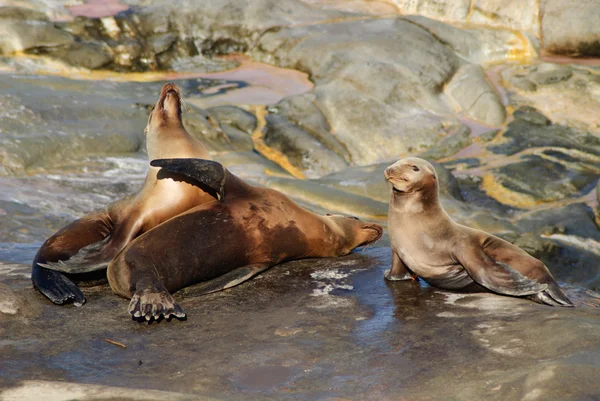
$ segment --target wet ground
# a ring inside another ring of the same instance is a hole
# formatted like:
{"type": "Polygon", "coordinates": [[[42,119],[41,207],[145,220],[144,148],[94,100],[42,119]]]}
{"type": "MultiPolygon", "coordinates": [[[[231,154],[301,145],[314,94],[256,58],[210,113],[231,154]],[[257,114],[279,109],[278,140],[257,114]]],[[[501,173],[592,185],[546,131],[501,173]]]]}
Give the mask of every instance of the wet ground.
{"type": "MultiPolygon", "coordinates": [[[[0,399],[34,394],[47,381],[64,383],[60,389],[72,383],[167,391],[179,394],[144,393],[144,399],[179,399],[181,393],[231,400],[357,400],[440,400],[507,399],[590,400],[600,396],[596,379],[600,373],[600,300],[577,288],[567,288],[567,293],[579,306],[575,309],[553,308],[518,299],[487,294],[463,294],[440,291],[419,282],[387,283],[382,274],[390,264],[390,248],[373,248],[338,259],[296,261],[277,266],[252,281],[221,293],[199,297],[177,293],[177,299],[188,314],[187,320],[142,324],[132,321],[126,311],[128,301],[113,294],[107,285],[83,289],[88,301],[82,308],[51,306],[28,284],[28,266],[14,266],[12,273],[2,273],[0,280],[14,289],[20,309],[16,315],[1,314],[2,355],[0,385],[5,389],[0,399]]],[[[118,398],[115,388],[75,387],[87,397],[93,391],[100,391],[105,399],[118,398]]]]}
{"type": "MultiPolygon", "coordinates": [[[[0,400],[48,399],[235,400],[600,400],[600,287],[599,128],[597,116],[600,72],[595,61],[535,56],[528,38],[472,26],[468,32],[417,19],[397,19],[398,1],[320,0],[241,2],[243,13],[219,4],[186,2],[190,16],[209,16],[217,31],[196,32],[199,22],[174,10],[169,18],[184,25],[177,35],[193,34],[201,50],[207,35],[230,35],[233,54],[218,57],[170,55],[170,72],[120,72],[72,67],[53,57],[18,53],[0,59],[0,400]],[[518,299],[486,294],[461,294],[439,291],[420,282],[386,283],[382,277],[391,262],[387,234],[372,248],[338,259],[296,261],[281,265],[238,287],[209,296],[193,297],[193,289],[176,294],[189,319],[148,325],[133,322],[126,313],[128,301],[115,296],[106,284],[83,288],[88,301],[82,308],[54,306],[30,286],[30,264],[41,242],[68,222],[139,189],[148,164],[143,129],[162,83],[177,81],[186,99],[183,121],[189,132],[204,142],[213,157],[245,180],[282,191],[311,211],[345,213],[385,225],[389,190],[382,173],[393,157],[373,156],[383,150],[396,157],[396,149],[437,161],[443,206],[456,221],[502,236],[544,261],[578,308],[557,309],[518,299]],[[496,127],[474,119],[469,110],[440,109],[441,91],[419,98],[425,84],[402,75],[407,61],[424,59],[415,75],[428,77],[432,66],[453,60],[459,53],[461,62],[481,63],[487,78],[467,85],[477,93],[481,87],[494,93],[507,119],[496,127]],[[333,22],[343,22],[357,42],[350,47],[333,22]],[[248,37],[253,46],[242,56],[234,49],[248,37]],[[431,126],[435,141],[414,147],[431,126]],[[439,33],[417,46],[410,39],[429,37],[429,30],[439,33]],[[231,32],[220,31],[226,18],[232,17],[231,32]],[[405,100],[386,95],[389,86],[395,94],[411,94],[405,100]],[[394,57],[412,45],[410,57],[394,57]],[[368,164],[352,157],[371,154],[368,164]],[[422,111],[396,117],[397,110],[422,111]],[[304,8],[301,3],[321,8],[316,12],[304,8]],[[353,156],[348,152],[354,146],[361,150],[353,156]],[[393,73],[378,67],[392,65],[393,73]],[[388,127],[394,135],[385,140],[388,127]]],[[[52,19],[73,21],[73,15],[103,18],[129,7],[119,1],[68,2],[69,14],[52,14],[52,19]]],[[[119,23],[135,20],[134,15],[125,13],[119,23]]]]}

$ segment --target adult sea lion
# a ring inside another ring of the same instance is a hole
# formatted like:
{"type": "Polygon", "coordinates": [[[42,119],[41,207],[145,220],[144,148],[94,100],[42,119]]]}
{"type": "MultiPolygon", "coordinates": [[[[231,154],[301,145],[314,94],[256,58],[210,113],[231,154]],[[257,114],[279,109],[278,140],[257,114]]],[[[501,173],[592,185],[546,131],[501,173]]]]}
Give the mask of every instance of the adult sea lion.
{"type": "Polygon", "coordinates": [[[438,197],[438,183],[436,172],[431,164],[420,158],[409,157],[398,161],[385,170],[385,177],[393,186],[392,196],[389,204],[388,227],[392,251],[392,268],[384,274],[387,280],[408,280],[415,274],[434,286],[454,290],[488,290],[499,294],[527,297],[537,302],[555,306],[574,306],[560,288],[544,264],[516,246],[490,234],[455,223],[441,206],[438,197]]]}
{"type": "MultiPolygon", "coordinates": [[[[193,207],[214,200],[213,196],[197,185],[190,184],[186,178],[155,167],[150,167],[142,188],[138,193],[110,204],[105,208],[87,215],[64,227],[44,242],[34,258],[32,269],[32,280],[35,287],[56,304],[62,304],[70,300],[78,306],[86,302],[81,291],[68,277],[56,271],[48,269],[60,265],[70,266],[81,273],[101,269],[107,266],[114,256],[134,238],[170,218],[193,207]]],[[[201,142],[192,137],[183,127],[181,115],[181,95],[179,87],[171,82],[163,86],[158,100],[150,113],[147,126],[145,130],[147,151],[150,160],[157,158],[182,158],[189,157],[210,159],[208,152],[201,142]]]]}
{"type": "Polygon", "coordinates": [[[306,210],[276,190],[249,185],[216,162],[197,159],[171,159],[167,160],[154,160],[151,164],[169,172],[188,176],[191,180],[208,185],[221,195],[221,200],[199,206],[169,220],[135,239],[110,262],[107,273],[110,286],[120,296],[131,299],[129,310],[133,317],[147,320],[173,316],[184,317],[184,312],[170,294],[182,288],[201,282],[192,291],[197,295],[222,290],[239,284],[277,264],[289,260],[314,257],[335,257],[345,255],[360,246],[369,244],[379,239],[383,233],[380,225],[363,222],[354,217],[335,215],[320,216],[306,210]]]}

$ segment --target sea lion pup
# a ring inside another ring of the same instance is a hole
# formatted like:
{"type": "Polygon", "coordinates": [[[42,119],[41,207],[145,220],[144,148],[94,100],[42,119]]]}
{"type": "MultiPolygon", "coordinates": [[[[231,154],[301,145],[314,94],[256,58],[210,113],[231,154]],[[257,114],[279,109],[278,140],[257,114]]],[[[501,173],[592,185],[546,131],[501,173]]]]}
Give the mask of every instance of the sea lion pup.
{"type": "Polygon", "coordinates": [[[295,259],[317,257],[336,257],[348,254],[355,248],[378,241],[382,234],[382,227],[376,224],[362,222],[356,218],[337,215],[320,216],[306,210],[276,190],[249,185],[216,162],[197,159],[173,159],[169,160],[154,160],[151,164],[169,172],[188,176],[191,180],[208,185],[221,195],[221,200],[199,206],[167,221],[135,239],[110,262],[107,273],[110,286],[116,294],[131,299],[128,310],[134,318],[145,320],[186,316],[170,294],[192,284],[204,282],[192,289],[195,296],[232,287],[279,263],[295,259]]]}
{"type": "MultiPolygon", "coordinates": [[[[134,238],[166,220],[186,210],[215,199],[197,185],[189,184],[185,178],[150,166],[142,188],[138,193],[110,204],[104,209],[91,213],[64,227],[44,242],[34,258],[32,269],[32,280],[35,287],[56,304],[62,304],[70,300],[77,305],[83,304],[85,300],[79,288],[67,277],[59,272],[47,269],[60,265],[70,266],[82,273],[105,268],[115,255],[134,238]]],[[[158,100],[150,113],[147,126],[145,130],[147,151],[150,160],[157,158],[182,158],[189,157],[210,159],[208,152],[201,142],[189,135],[182,124],[181,113],[181,95],[179,87],[171,82],[163,86],[158,100]]]]}
{"type": "Polygon", "coordinates": [[[389,236],[392,247],[392,268],[384,274],[387,280],[408,280],[415,274],[434,286],[452,290],[479,290],[486,289],[499,294],[515,296],[525,296],[537,302],[555,306],[574,306],[559,287],[545,265],[516,246],[490,234],[463,226],[454,222],[441,206],[438,197],[438,185],[436,171],[431,164],[420,158],[409,157],[399,160],[385,170],[385,178],[394,186],[389,206],[388,225],[389,236]]]}

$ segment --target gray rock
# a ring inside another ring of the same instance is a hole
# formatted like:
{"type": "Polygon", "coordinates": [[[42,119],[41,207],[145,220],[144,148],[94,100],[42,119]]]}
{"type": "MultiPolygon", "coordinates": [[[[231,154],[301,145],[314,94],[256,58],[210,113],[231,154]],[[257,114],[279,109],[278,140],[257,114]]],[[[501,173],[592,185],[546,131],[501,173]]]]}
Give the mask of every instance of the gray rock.
{"type": "Polygon", "coordinates": [[[312,178],[319,177],[332,172],[344,169],[347,165],[343,159],[305,131],[292,124],[282,116],[269,114],[266,118],[267,125],[265,129],[263,138],[266,145],[279,151],[284,154],[293,165],[300,168],[308,178],[312,178]]]}
{"type": "Polygon", "coordinates": [[[549,120],[534,109],[530,108],[520,108],[514,114],[515,120],[509,124],[506,131],[503,136],[506,140],[504,144],[492,145],[488,148],[495,153],[512,155],[526,149],[534,147],[545,147],[564,148],[563,153],[568,157],[571,153],[568,149],[576,149],[590,154],[600,155],[600,138],[592,134],[584,132],[560,125],[549,125],[549,120]]]}
{"type": "MultiPolygon", "coordinates": [[[[385,203],[389,203],[391,188],[384,176],[384,170],[396,160],[391,161],[368,166],[363,166],[349,167],[343,171],[325,176],[317,180],[317,182],[363,196],[369,197],[385,203]]],[[[439,190],[441,195],[445,197],[451,197],[457,200],[463,200],[458,183],[450,171],[440,164],[433,161],[429,160],[434,166],[438,175],[439,181],[439,190]]]]}
{"type": "Polygon", "coordinates": [[[544,63],[531,70],[531,72],[528,76],[528,78],[538,85],[549,85],[568,80],[570,78],[573,76],[573,70],[568,66],[557,65],[555,64],[544,63]]]}
{"type": "Polygon", "coordinates": [[[559,0],[543,0],[540,5],[541,33],[545,50],[553,53],[574,56],[600,56],[600,26],[597,22],[600,18],[600,2],[596,0],[587,0],[575,2],[566,2],[559,0]]]}
{"type": "MultiPolygon", "coordinates": [[[[388,283],[381,277],[391,263],[391,248],[371,248],[342,258],[302,260],[277,266],[250,281],[226,291],[199,297],[184,292],[174,295],[188,314],[188,320],[139,325],[126,315],[127,300],[115,296],[107,285],[83,289],[89,301],[81,308],[55,307],[30,289],[31,299],[44,308],[43,319],[6,319],[2,321],[3,395],[19,399],[34,398],[41,393],[60,399],[154,398],[171,399],[210,397],[223,400],[310,399],[322,394],[343,399],[370,399],[376,387],[378,399],[420,399],[425,394],[433,399],[480,400],[511,400],[542,393],[566,401],[590,399],[598,393],[595,379],[600,371],[600,320],[598,314],[598,295],[570,285],[564,289],[577,305],[575,309],[551,308],[526,300],[486,293],[464,294],[439,290],[418,281],[388,283]],[[162,393],[137,391],[130,388],[154,388],[159,381],[162,393]],[[449,368],[460,380],[447,380],[449,368]],[[107,343],[105,339],[125,344],[126,348],[107,343]],[[21,377],[35,377],[38,382],[22,381],[21,377]],[[70,341],[57,341],[68,333],[70,341]],[[190,381],[189,377],[202,377],[200,381],[190,381]],[[82,325],[82,318],[94,316],[82,325]]],[[[14,285],[30,285],[25,277],[14,285]]]]}
{"type": "Polygon", "coordinates": [[[170,33],[163,33],[161,34],[157,34],[150,36],[147,40],[149,45],[155,54],[159,54],[164,52],[168,50],[173,44],[177,39],[177,35],[170,33]]]}
{"type": "Polygon", "coordinates": [[[70,63],[71,65],[85,68],[94,69],[100,68],[112,62],[113,60],[113,55],[111,50],[108,46],[101,42],[91,42],[77,43],[73,44],[68,50],[65,56],[66,61],[70,63]]]}
{"type": "Polygon", "coordinates": [[[4,6],[0,8],[0,19],[25,20],[34,21],[32,20],[43,21],[48,21],[49,19],[47,15],[43,12],[33,9],[19,7],[13,6],[4,6]]]}
{"type": "Polygon", "coordinates": [[[253,133],[257,125],[256,117],[251,113],[235,106],[220,106],[207,109],[206,112],[215,117],[221,126],[229,126],[237,129],[249,135],[253,133]]]}
{"type": "Polygon", "coordinates": [[[459,69],[450,82],[446,85],[445,91],[458,105],[460,109],[468,116],[478,121],[494,126],[502,125],[506,118],[506,112],[505,108],[498,97],[494,88],[486,79],[483,69],[477,65],[467,65],[459,69]]]}
{"type": "Polygon", "coordinates": [[[68,45],[73,42],[72,36],[68,33],[58,29],[51,23],[43,20],[28,20],[0,19],[0,54],[10,54],[21,51],[27,51],[35,49],[42,49],[59,47],[68,45]]]}

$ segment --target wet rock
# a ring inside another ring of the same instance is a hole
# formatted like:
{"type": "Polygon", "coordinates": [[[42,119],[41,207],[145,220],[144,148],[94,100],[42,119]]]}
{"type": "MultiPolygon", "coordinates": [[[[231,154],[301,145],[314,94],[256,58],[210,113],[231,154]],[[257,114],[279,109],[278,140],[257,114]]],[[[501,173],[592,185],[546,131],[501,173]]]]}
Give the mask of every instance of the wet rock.
{"type": "Polygon", "coordinates": [[[597,120],[597,111],[600,106],[600,77],[595,70],[573,65],[558,65],[547,63],[536,63],[531,65],[513,66],[507,68],[502,71],[503,80],[509,84],[512,100],[516,105],[525,105],[535,107],[556,124],[559,124],[600,135],[600,126],[597,120]],[[522,82],[530,82],[532,87],[528,89],[522,86],[522,82]]]}
{"type": "Polygon", "coordinates": [[[149,45],[154,53],[157,54],[163,53],[169,49],[177,39],[176,35],[172,33],[164,33],[160,34],[156,34],[151,36],[147,39],[149,45]]]}
{"type": "Polygon", "coordinates": [[[394,4],[398,6],[403,14],[417,14],[435,19],[465,23],[471,23],[490,26],[494,26],[536,32],[539,27],[538,17],[539,9],[539,3],[534,0],[510,0],[506,1],[498,0],[475,0],[471,1],[463,0],[458,1],[450,0],[419,0],[415,1],[409,0],[394,0],[394,4]]]}
{"type": "Polygon", "coordinates": [[[573,74],[571,67],[545,63],[538,66],[531,69],[528,78],[538,85],[549,85],[568,80],[573,74]]]}
{"type": "Polygon", "coordinates": [[[85,42],[83,43],[77,43],[72,45],[67,52],[65,58],[71,65],[81,67],[92,69],[96,69],[105,66],[113,61],[113,54],[109,47],[103,43],[99,42],[85,42]]]}
{"type": "Polygon", "coordinates": [[[549,120],[538,112],[531,108],[523,108],[516,111],[514,115],[515,120],[509,124],[503,137],[509,141],[500,145],[493,145],[488,148],[496,153],[512,155],[526,149],[537,147],[545,147],[564,148],[563,154],[570,155],[569,149],[576,149],[590,154],[600,155],[600,138],[591,134],[560,125],[549,125],[549,120]]]}
{"type": "MultiPolygon", "coordinates": [[[[132,67],[137,59],[141,56],[142,51],[142,47],[138,41],[134,39],[130,39],[120,43],[116,46],[112,48],[114,56],[114,62],[122,66],[128,67],[132,67]]],[[[92,69],[101,67],[103,64],[98,63],[98,67],[88,67],[92,69]]],[[[107,53],[108,57],[111,55],[107,53]]]]}
{"type": "Polygon", "coordinates": [[[600,16],[600,8],[597,1],[592,0],[573,3],[568,3],[558,0],[543,0],[540,6],[541,15],[541,32],[543,39],[544,48],[551,53],[562,54],[574,56],[600,56],[600,28],[597,23],[600,16]]]}
{"type": "Polygon", "coordinates": [[[33,9],[11,6],[4,6],[0,8],[0,19],[23,20],[36,21],[49,21],[48,16],[43,12],[33,9]]]}
{"type": "MultiPolygon", "coordinates": [[[[73,42],[73,37],[68,33],[58,29],[51,23],[46,21],[37,19],[33,20],[20,20],[0,17],[0,54],[10,54],[22,51],[29,51],[37,49],[45,49],[66,46],[73,42]]],[[[30,15],[26,14],[24,16],[28,17],[30,15]]],[[[37,17],[36,13],[33,17],[37,17]]]]}
{"type": "MultiPolygon", "coordinates": [[[[389,203],[391,188],[384,176],[384,170],[396,160],[391,161],[368,166],[362,166],[350,167],[341,172],[331,174],[318,179],[317,182],[377,200],[381,202],[389,203]]],[[[439,190],[441,195],[447,197],[451,197],[457,200],[462,200],[460,189],[456,180],[450,171],[440,164],[430,160],[434,166],[438,175],[439,183],[439,190]]]]}
{"type": "Polygon", "coordinates": [[[161,84],[107,83],[100,84],[95,81],[80,81],[57,77],[46,76],[42,79],[26,75],[6,75],[6,79],[0,80],[1,102],[5,116],[0,127],[2,134],[0,156],[3,160],[0,175],[23,175],[28,171],[52,169],[92,155],[134,152],[143,147],[143,129],[147,122],[147,110],[134,107],[136,102],[154,100],[161,84]]]}
{"type": "Polygon", "coordinates": [[[229,126],[237,129],[249,135],[253,133],[257,126],[257,119],[252,113],[235,106],[216,106],[218,107],[213,107],[206,110],[210,115],[214,116],[221,126],[229,126]]]}
{"type": "MultiPolygon", "coordinates": [[[[341,146],[337,153],[353,164],[364,165],[425,151],[462,125],[454,118],[453,105],[445,104],[439,92],[465,63],[427,29],[409,20],[399,18],[363,21],[359,24],[347,22],[294,27],[266,33],[254,51],[255,56],[275,61],[281,65],[309,72],[316,85],[314,91],[300,96],[294,107],[282,108],[281,113],[287,116],[293,114],[300,115],[296,120],[306,121],[306,131],[322,133],[326,128],[341,146]],[[322,114],[326,124],[316,120],[302,119],[310,113],[302,109],[322,114]],[[365,141],[368,133],[368,147],[365,141]]],[[[462,74],[467,84],[459,85],[462,81],[457,78],[452,87],[453,93],[466,112],[489,123],[499,124],[504,120],[505,111],[493,89],[479,70],[478,75],[462,74]]],[[[480,68],[472,65],[467,70],[480,68]]]]}
{"type": "Polygon", "coordinates": [[[30,399],[35,398],[41,394],[56,400],[66,400],[75,399],[84,401],[87,400],[91,401],[100,399],[105,400],[116,400],[121,399],[145,401],[161,401],[165,400],[182,401],[186,400],[195,401],[217,401],[217,399],[204,396],[197,396],[175,392],[155,390],[105,386],[70,382],[58,382],[38,380],[26,380],[2,392],[5,399],[30,399]]]}
{"type": "MultiPolygon", "coordinates": [[[[527,155],[517,162],[492,170],[496,182],[511,191],[527,195],[539,202],[548,202],[562,199],[579,194],[596,181],[598,174],[597,169],[582,163],[574,164],[569,162],[555,161],[535,155],[527,155]]],[[[562,156],[560,151],[548,156],[562,156]]]]}
{"type": "Polygon", "coordinates": [[[23,313],[24,304],[24,300],[20,297],[6,284],[0,283],[0,314],[9,315],[17,315],[23,313]]]}
{"type": "Polygon", "coordinates": [[[485,77],[483,69],[477,65],[467,65],[458,70],[452,79],[447,85],[445,91],[458,105],[460,109],[468,116],[476,120],[493,126],[497,126],[503,123],[506,118],[506,111],[497,95],[495,90],[485,77]]]}
{"type": "MultiPolygon", "coordinates": [[[[523,394],[545,394],[567,401],[587,399],[598,393],[595,378],[600,370],[600,319],[598,315],[598,296],[569,285],[564,288],[577,305],[574,309],[552,308],[526,300],[487,293],[467,294],[438,290],[419,281],[390,283],[383,280],[383,272],[391,266],[390,248],[372,248],[341,258],[302,260],[277,266],[233,289],[199,297],[178,293],[176,298],[189,315],[187,321],[162,322],[150,325],[134,323],[126,314],[127,301],[113,294],[107,285],[83,289],[89,301],[81,308],[50,306],[42,296],[34,297],[44,310],[44,319],[21,320],[9,318],[2,322],[2,395],[29,399],[42,393],[58,397],[57,392],[66,390],[68,398],[177,398],[211,397],[225,400],[310,399],[323,394],[341,399],[369,399],[375,390],[378,399],[420,399],[424,394],[434,399],[447,399],[450,393],[457,401],[518,399],[523,394]],[[138,388],[151,389],[160,380],[162,393],[130,390],[133,380],[138,388]],[[462,378],[458,381],[447,381],[449,369],[462,378]],[[121,342],[127,349],[107,343],[105,339],[121,342]],[[70,341],[57,341],[68,332],[70,341]],[[82,326],[81,318],[94,316],[82,326]],[[22,377],[33,378],[37,381],[21,381],[22,377]],[[193,383],[188,377],[202,377],[193,383]]],[[[24,278],[16,284],[23,285],[29,281],[24,278]]]]}
{"type": "Polygon", "coordinates": [[[533,52],[530,42],[521,35],[514,32],[479,26],[475,29],[470,29],[465,26],[457,26],[436,20],[415,15],[410,15],[405,18],[430,32],[443,43],[470,62],[476,64],[498,62],[517,57],[529,58],[533,52]]]}
{"type": "Polygon", "coordinates": [[[270,106],[268,110],[271,114],[275,114],[283,116],[292,124],[298,127],[308,133],[348,163],[352,163],[352,159],[345,146],[331,132],[331,126],[317,105],[315,92],[310,92],[294,96],[289,96],[274,106],[270,106]]]}
{"type": "Polygon", "coordinates": [[[582,203],[575,203],[564,207],[530,213],[523,216],[517,223],[520,229],[529,234],[535,236],[537,244],[526,250],[544,261],[551,270],[559,279],[574,283],[585,283],[586,287],[595,290],[600,290],[600,279],[597,266],[600,262],[600,228],[596,224],[590,207],[582,203]]]}
{"type": "Polygon", "coordinates": [[[342,190],[323,185],[316,181],[308,181],[280,178],[275,177],[267,181],[266,186],[277,190],[286,194],[296,200],[306,203],[316,205],[330,212],[334,212],[366,218],[387,219],[388,204],[383,202],[377,201],[369,197],[358,195],[342,190]]]}
{"type": "Polygon", "coordinates": [[[446,137],[440,141],[430,149],[420,155],[423,158],[436,160],[453,155],[454,154],[470,145],[472,141],[471,133],[468,127],[464,126],[459,126],[455,133],[451,133],[446,137]]]}
{"type": "Polygon", "coordinates": [[[266,145],[283,153],[294,166],[298,167],[310,178],[319,177],[332,172],[344,169],[347,165],[345,161],[315,138],[303,130],[292,124],[281,116],[269,114],[266,118],[267,123],[263,138],[266,145]]]}

